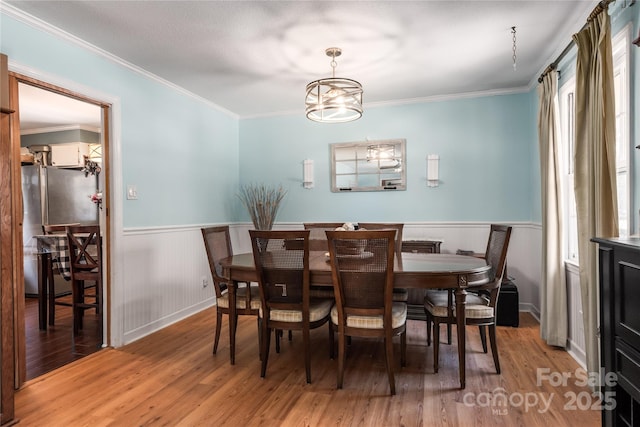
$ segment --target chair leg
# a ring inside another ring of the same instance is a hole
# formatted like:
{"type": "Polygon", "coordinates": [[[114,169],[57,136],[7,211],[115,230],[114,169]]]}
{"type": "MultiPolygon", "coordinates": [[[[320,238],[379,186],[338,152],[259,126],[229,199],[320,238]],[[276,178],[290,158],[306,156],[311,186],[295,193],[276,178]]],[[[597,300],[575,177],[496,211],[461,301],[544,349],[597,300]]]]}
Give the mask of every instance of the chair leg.
{"type": "Polygon", "coordinates": [[[490,325],[489,326],[489,335],[491,346],[492,353],[497,374],[500,374],[501,372],[498,353],[497,349],[496,334],[496,327],[495,323],[490,325]]]}
{"type": "Polygon", "coordinates": [[[266,370],[268,361],[271,333],[271,329],[267,327],[267,323],[263,318],[262,323],[262,334],[261,357],[261,377],[264,378],[266,374],[266,370]]]}
{"type": "Polygon", "coordinates": [[[101,301],[102,291],[101,286],[99,282],[95,282],[95,298],[96,310],[96,314],[101,314],[102,310],[102,306],[101,301]]]}
{"type": "Polygon", "coordinates": [[[79,306],[83,301],[83,291],[84,283],[81,281],[72,281],[72,305],[73,327],[73,334],[77,335],[82,328],[82,318],[84,310],[79,306]]]}
{"type": "Polygon", "coordinates": [[[426,325],[427,331],[427,346],[431,346],[431,334],[432,322],[431,315],[425,307],[426,325]]]}
{"type": "Polygon", "coordinates": [[[303,339],[304,351],[305,363],[306,379],[308,384],[312,383],[311,382],[311,365],[310,358],[311,360],[310,349],[310,333],[308,325],[307,327],[303,327],[303,339]]]}
{"type": "Polygon", "coordinates": [[[293,338],[292,331],[293,330],[289,330],[288,333],[288,340],[291,341],[292,341],[292,336],[293,338]]]}
{"type": "Polygon", "coordinates": [[[48,286],[47,295],[49,307],[49,325],[55,325],[55,301],[56,297],[55,292],[55,279],[53,274],[52,263],[51,259],[49,259],[47,269],[48,267],[48,273],[47,288],[48,286]]]}
{"type": "Polygon", "coordinates": [[[449,323],[447,323],[447,344],[450,345],[451,345],[452,341],[452,325],[449,323]]]}
{"type": "Polygon", "coordinates": [[[345,363],[345,359],[346,353],[345,355],[346,338],[343,333],[338,332],[338,359],[337,382],[337,388],[342,390],[343,386],[344,370],[345,363]]]}
{"type": "Polygon", "coordinates": [[[281,330],[275,330],[275,339],[276,353],[280,354],[280,341],[282,334],[283,336],[283,331],[281,330]]]}
{"type": "Polygon", "coordinates": [[[220,336],[221,330],[222,316],[222,312],[218,309],[220,308],[216,308],[216,318],[215,335],[213,349],[213,354],[216,354],[220,336]]]}
{"type": "Polygon", "coordinates": [[[334,359],[335,345],[334,340],[334,336],[333,325],[330,319],[327,323],[329,328],[329,357],[330,359],[334,359]]]}
{"type": "Polygon", "coordinates": [[[484,354],[485,353],[487,353],[486,333],[486,330],[485,325],[479,325],[479,330],[482,346],[484,354]]]}
{"type": "Polygon", "coordinates": [[[395,395],[395,381],[393,369],[393,342],[391,336],[385,336],[385,347],[386,353],[385,351],[386,364],[389,382],[390,390],[390,395],[395,395]]]}
{"type": "Polygon", "coordinates": [[[258,348],[259,354],[259,359],[262,360],[262,355],[261,351],[262,347],[262,341],[263,337],[261,324],[261,320],[259,316],[256,316],[257,320],[258,336],[259,344],[258,348]]]}
{"type": "Polygon", "coordinates": [[[406,331],[407,330],[403,331],[400,337],[401,341],[401,365],[402,367],[406,367],[406,331]]]}
{"type": "Polygon", "coordinates": [[[440,324],[436,318],[434,318],[433,331],[433,339],[434,345],[433,349],[434,365],[434,373],[438,373],[438,361],[439,355],[440,333],[440,324]]]}
{"type": "Polygon", "coordinates": [[[96,294],[98,295],[96,298],[96,303],[98,306],[96,312],[98,319],[99,336],[100,342],[100,347],[103,342],[103,320],[102,297],[102,291],[103,293],[102,285],[102,281],[98,281],[96,284],[96,294]]]}

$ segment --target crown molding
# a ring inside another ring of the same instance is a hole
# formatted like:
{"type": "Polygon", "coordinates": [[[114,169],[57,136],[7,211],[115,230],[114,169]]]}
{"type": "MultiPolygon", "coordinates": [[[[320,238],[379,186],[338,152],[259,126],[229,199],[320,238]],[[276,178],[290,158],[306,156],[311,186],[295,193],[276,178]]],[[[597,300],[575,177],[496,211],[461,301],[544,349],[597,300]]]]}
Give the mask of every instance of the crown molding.
{"type": "Polygon", "coordinates": [[[238,115],[216,104],[150,72],[127,61],[109,52],[79,38],[38,18],[26,13],[19,9],[0,0],[0,13],[15,19],[34,28],[45,32],[56,37],[67,41],[106,59],[113,63],[119,65],[182,94],[205,104],[224,114],[236,119],[240,119],[238,115]]]}

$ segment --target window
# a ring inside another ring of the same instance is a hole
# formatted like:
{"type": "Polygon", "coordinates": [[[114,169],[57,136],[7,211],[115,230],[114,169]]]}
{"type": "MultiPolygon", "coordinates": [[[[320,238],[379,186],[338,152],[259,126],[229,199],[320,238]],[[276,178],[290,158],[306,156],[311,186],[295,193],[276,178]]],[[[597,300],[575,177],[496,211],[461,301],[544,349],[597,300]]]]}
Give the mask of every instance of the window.
{"type": "Polygon", "coordinates": [[[629,36],[630,28],[628,25],[612,39],[613,66],[615,101],[616,129],[616,158],[619,231],[620,237],[625,237],[631,234],[630,229],[631,225],[630,216],[630,196],[629,161],[631,146],[629,135],[630,124],[629,115],[629,93],[630,89],[628,72],[629,68],[629,36]]]}
{"type": "MultiPolygon", "coordinates": [[[[616,128],[616,159],[619,232],[620,236],[627,236],[631,233],[630,204],[631,184],[629,178],[629,161],[631,146],[629,135],[629,51],[629,40],[630,26],[627,26],[612,39],[616,128]]],[[[565,258],[569,261],[578,262],[577,224],[573,178],[573,170],[575,135],[575,80],[573,76],[561,85],[559,93],[559,101],[560,129],[562,152],[562,185],[564,201],[563,209],[565,234],[565,258]]]]}
{"type": "Polygon", "coordinates": [[[575,77],[572,77],[564,83],[560,89],[559,96],[559,110],[561,126],[560,130],[562,151],[561,160],[562,188],[564,200],[563,211],[564,216],[565,248],[565,258],[570,261],[578,263],[577,224],[574,189],[574,164],[575,124],[575,77]]]}

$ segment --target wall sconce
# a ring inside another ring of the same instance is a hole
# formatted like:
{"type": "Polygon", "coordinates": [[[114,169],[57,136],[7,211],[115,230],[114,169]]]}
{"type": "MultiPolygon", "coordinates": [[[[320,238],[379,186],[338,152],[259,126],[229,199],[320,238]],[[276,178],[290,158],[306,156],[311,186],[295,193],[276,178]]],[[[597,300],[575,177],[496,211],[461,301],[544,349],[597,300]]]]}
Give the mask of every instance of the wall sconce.
{"type": "Polygon", "coordinates": [[[303,187],[306,189],[310,189],[314,187],[314,161],[306,158],[303,162],[303,187]]]}
{"type": "Polygon", "coordinates": [[[439,184],[439,155],[431,154],[427,156],[427,183],[428,187],[437,187],[439,184]]]}

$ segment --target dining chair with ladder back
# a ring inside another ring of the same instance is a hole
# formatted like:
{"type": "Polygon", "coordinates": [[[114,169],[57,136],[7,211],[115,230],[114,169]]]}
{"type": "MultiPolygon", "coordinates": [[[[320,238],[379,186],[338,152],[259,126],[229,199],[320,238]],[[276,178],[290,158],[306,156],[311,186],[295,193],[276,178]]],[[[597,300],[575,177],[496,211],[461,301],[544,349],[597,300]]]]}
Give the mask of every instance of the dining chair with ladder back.
{"type": "MultiPolygon", "coordinates": [[[[70,290],[59,292],[56,289],[54,271],[54,261],[56,262],[52,256],[48,261],[47,282],[47,299],[49,315],[49,325],[55,325],[55,309],[56,305],[70,307],[72,307],[72,302],[67,302],[70,290]]],[[[58,224],[42,225],[44,235],[63,235],[66,242],[66,227],[69,225],[81,225],[78,223],[74,223],[72,224],[58,224]]],[[[63,277],[66,281],[71,279],[66,277],[60,272],[59,276],[63,277]]],[[[56,254],[56,256],[60,256],[60,254],[56,254]]]]}
{"type": "MultiPolygon", "coordinates": [[[[394,249],[398,260],[401,260],[402,244],[404,223],[368,223],[358,223],[359,228],[362,230],[396,230],[395,240],[395,247],[394,249]]],[[[409,290],[397,288],[393,290],[393,301],[408,302],[409,290]]]]}
{"type": "MultiPolygon", "coordinates": [[[[217,354],[223,315],[230,315],[229,295],[228,290],[229,279],[224,277],[222,268],[219,261],[233,255],[229,226],[216,226],[201,228],[206,253],[213,282],[216,299],[216,318],[215,335],[213,347],[213,354],[217,354]]],[[[235,325],[237,325],[237,315],[243,315],[256,316],[257,329],[260,333],[258,318],[260,306],[260,297],[258,287],[246,282],[245,286],[236,288],[236,305],[235,309],[236,317],[235,325]]],[[[235,364],[235,348],[231,347],[235,345],[235,340],[230,340],[230,358],[231,364],[235,364]]],[[[235,337],[236,330],[229,332],[235,337]]]]}
{"type": "MultiPolygon", "coordinates": [[[[260,316],[261,330],[261,377],[265,377],[267,368],[272,330],[300,330],[303,336],[304,358],[307,383],[311,383],[311,367],[310,330],[328,324],[330,343],[330,355],[333,355],[333,333],[329,320],[332,301],[325,299],[310,298],[309,239],[309,230],[281,231],[269,231],[249,230],[255,265],[258,278],[261,302],[260,316]]],[[[278,344],[278,336],[276,332],[276,344],[278,344]]]]}
{"type": "Polygon", "coordinates": [[[337,388],[342,389],[346,357],[346,337],[372,337],[384,339],[386,367],[391,395],[395,394],[393,337],[400,334],[401,352],[401,366],[406,366],[406,329],[407,307],[405,302],[393,302],[395,230],[379,230],[375,231],[327,231],[333,284],[336,302],[331,311],[331,323],[338,336],[338,355],[337,388]]]}
{"type": "Polygon", "coordinates": [[[102,331],[103,266],[102,251],[102,241],[99,225],[70,225],[66,227],[69,250],[69,263],[71,275],[72,291],[73,331],[75,336],[83,327],[83,317],[86,310],[94,309],[97,317],[99,332],[101,336],[102,331]],[[85,292],[91,285],[93,292],[89,294],[85,292]]]}
{"type": "MultiPolygon", "coordinates": [[[[484,353],[487,353],[486,334],[486,326],[489,330],[489,337],[496,373],[501,374],[496,338],[496,307],[505,267],[512,226],[492,224],[490,228],[490,232],[485,255],[486,262],[491,268],[490,279],[488,283],[478,286],[467,292],[465,310],[466,325],[478,325],[484,353]]],[[[427,290],[424,304],[427,321],[427,344],[430,345],[431,331],[431,323],[433,323],[434,349],[434,372],[438,372],[440,324],[456,324],[455,298],[452,290],[427,290]]],[[[461,381],[464,383],[464,376],[461,381]]]]}

